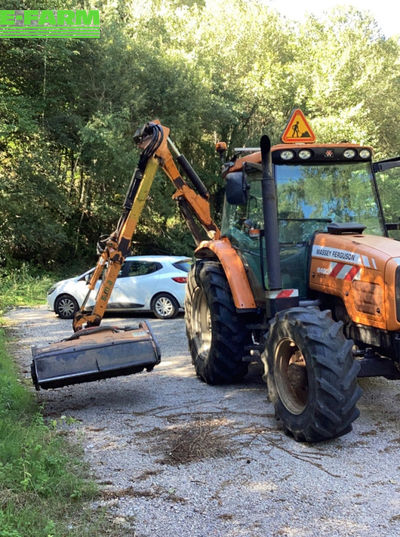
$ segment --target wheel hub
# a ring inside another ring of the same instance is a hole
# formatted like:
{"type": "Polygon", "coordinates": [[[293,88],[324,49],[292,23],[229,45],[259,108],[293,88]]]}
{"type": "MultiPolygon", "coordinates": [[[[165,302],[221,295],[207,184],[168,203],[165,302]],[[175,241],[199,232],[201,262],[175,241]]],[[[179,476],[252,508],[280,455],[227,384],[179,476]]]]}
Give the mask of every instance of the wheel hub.
{"type": "Polygon", "coordinates": [[[73,314],[74,312],[74,305],[72,301],[69,299],[65,298],[61,300],[60,300],[58,309],[59,309],[60,314],[69,316],[73,314]]]}
{"type": "Polygon", "coordinates": [[[293,340],[289,338],[284,338],[278,345],[276,351],[276,365],[274,373],[276,386],[280,399],[286,408],[293,414],[299,415],[305,410],[308,399],[308,381],[306,363],[303,355],[301,351],[293,340]]]}
{"type": "Polygon", "coordinates": [[[198,351],[198,353],[207,356],[211,348],[212,334],[211,313],[204,293],[199,289],[197,289],[193,301],[192,316],[193,314],[192,322],[195,336],[195,340],[198,351]]]}
{"type": "Polygon", "coordinates": [[[158,314],[162,317],[167,317],[171,315],[173,311],[173,305],[171,301],[171,300],[166,297],[161,297],[156,301],[155,306],[155,308],[158,314]]]}

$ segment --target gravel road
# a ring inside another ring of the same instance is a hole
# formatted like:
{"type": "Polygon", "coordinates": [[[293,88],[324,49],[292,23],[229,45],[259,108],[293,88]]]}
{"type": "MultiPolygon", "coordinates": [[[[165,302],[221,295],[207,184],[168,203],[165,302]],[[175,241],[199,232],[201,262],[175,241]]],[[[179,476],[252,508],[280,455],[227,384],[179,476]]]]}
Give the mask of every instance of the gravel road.
{"type": "MultiPolygon", "coordinates": [[[[400,483],[399,470],[400,426],[399,422],[400,382],[364,378],[360,383],[364,392],[359,404],[362,416],[355,422],[353,432],[339,439],[314,445],[297,443],[279,430],[258,369],[253,369],[242,384],[230,387],[210,387],[196,378],[187,349],[183,317],[165,321],[148,318],[162,349],[162,362],[153,372],[41,392],[36,395],[44,407],[46,416],[63,421],[61,415],[77,420],[67,428],[72,436],[77,436],[104,492],[104,504],[109,506],[115,524],[131,525],[134,537],[309,537],[318,536],[397,537],[400,533],[400,483]]],[[[30,347],[60,340],[72,333],[71,322],[58,319],[44,308],[14,310],[8,314],[13,327],[15,354],[24,376],[29,377],[30,347]]],[[[103,323],[124,326],[138,324],[140,316],[106,317],[103,323]]]]}

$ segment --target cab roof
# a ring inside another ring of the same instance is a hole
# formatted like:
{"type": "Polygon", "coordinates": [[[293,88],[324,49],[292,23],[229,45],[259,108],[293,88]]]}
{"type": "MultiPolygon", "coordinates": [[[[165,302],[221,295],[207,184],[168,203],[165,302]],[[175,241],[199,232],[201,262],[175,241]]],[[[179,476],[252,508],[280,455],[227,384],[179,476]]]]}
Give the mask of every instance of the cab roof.
{"type": "MultiPolygon", "coordinates": [[[[337,162],[339,161],[348,163],[354,161],[370,161],[371,159],[357,158],[359,150],[365,149],[369,150],[372,156],[372,148],[368,146],[362,146],[358,144],[347,143],[329,144],[321,144],[298,143],[294,144],[279,144],[271,147],[272,160],[276,164],[287,164],[303,162],[337,162]],[[300,151],[305,150],[311,151],[312,157],[306,160],[302,160],[299,158],[295,158],[289,162],[280,158],[280,152],[290,150],[297,156],[300,151]],[[347,159],[342,156],[346,149],[352,149],[356,150],[357,156],[352,159],[347,159]],[[333,152],[333,155],[327,156],[327,152],[333,152]]],[[[261,164],[261,151],[257,151],[238,158],[224,171],[223,175],[233,172],[240,171],[245,163],[261,164]]]]}

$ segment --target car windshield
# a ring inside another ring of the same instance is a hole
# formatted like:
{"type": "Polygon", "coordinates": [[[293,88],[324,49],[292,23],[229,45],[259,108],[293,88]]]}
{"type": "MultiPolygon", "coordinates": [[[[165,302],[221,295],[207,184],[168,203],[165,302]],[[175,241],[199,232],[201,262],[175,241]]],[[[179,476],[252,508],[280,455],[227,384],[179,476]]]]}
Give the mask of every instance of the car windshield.
{"type": "Polygon", "coordinates": [[[180,270],[187,273],[190,271],[191,265],[191,260],[189,259],[185,259],[187,260],[183,260],[173,263],[173,266],[179,270],[180,270]]]}
{"type": "Polygon", "coordinates": [[[344,163],[339,164],[333,163],[325,164],[278,165],[274,167],[278,193],[278,211],[280,219],[288,221],[311,220],[316,219],[337,222],[356,222],[367,226],[366,233],[382,235],[382,228],[370,166],[369,162],[360,162],[344,163]]]}
{"type": "Polygon", "coordinates": [[[95,269],[95,267],[94,267],[87,271],[79,277],[78,281],[82,281],[86,280],[91,277],[95,269]]]}

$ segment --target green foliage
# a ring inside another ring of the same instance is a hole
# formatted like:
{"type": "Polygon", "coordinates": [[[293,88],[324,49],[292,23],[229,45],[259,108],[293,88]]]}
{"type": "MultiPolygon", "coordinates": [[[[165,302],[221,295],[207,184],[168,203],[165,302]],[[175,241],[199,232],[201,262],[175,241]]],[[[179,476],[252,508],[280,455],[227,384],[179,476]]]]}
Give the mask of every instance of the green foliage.
{"type": "Polygon", "coordinates": [[[44,303],[47,290],[54,281],[54,274],[44,274],[40,271],[26,264],[5,269],[0,269],[0,316],[8,308],[17,306],[43,304],[44,303]]]}
{"type": "MultiPolygon", "coordinates": [[[[67,535],[81,535],[84,528],[88,535],[96,535],[95,524],[100,523],[98,517],[93,517],[93,524],[89,523],[86,516],[77,516],[72,514],[84,508],[85,502],[96,497],[96,489],[93,483],[87,479],[87,471],[82,462],[79,448],[69,444],[59,427],[46,425],[31,393],[17,379],[16,371],[6,351],[4,333],[1,329],[0,334],[0,537],[59,537],[67,535]]],[[[63,427],[68,426],[68,418],[63,418],[63,427]]]]}
{"type": "MultiPolygon", "coordinates": [[[[212,200],[220,200],[219,164],[214,153],[214,142],[224,138],[230,149],[239,145],[256,145],[265,131],[277,142],[292,108],[302,106],[320,141],[353,141],[374,146],[377,157],[395,156],[400,143],[400,132],[396,122],[400,108],[399,40],[384,38],[376,22],[368,15],[351,8],[333,10],[321,19],[311,17],[303,24],[291,25],[262,1],[137,0],[110,2],[99,0],[95,4],[101,11],[101,40],[0,40],[0,209],[3,216],[0,226],[0,263],[7,266],[12,260],[33,262],[47,269],[71,262],[72,257],[93,262],[98,235],[114,230],[138,155],[132,139],[135,129],[155,117],[171,128],[171,136],[192,163],[212,193],[212,200]]],[[[170,198],[173,188],[158,175],[134,241],[137,253],[190,253],[194,244],[170,198]]],[[[40,4],[31,0],[23,6],[29,10],[40,4]]],[[[215,217],[219,219],[221,204],[214,203],[215,217]]],[[[39,6],[54,9],[55,4],[44,1],[39,6]]],[[[77,7],[69,1],[61,7],[77,7]]]]}
{"type": "MultiPolygon", "coordinates": [[[[0,365],[0,537],[81,537],[85,535],[93,537],[103,537],[111,534],[116,537],[123,537],[128,534],[123,530],[110,529],[110,524],[104,511],[93,511],[89,503],[98,497],[96,484],[89,479],[88,468],[82,461],[81,448],[66,439],[68,428],[77,421],[71,416],[61,416],[46,422],[32,392],[18,378],[16,368],[8,353],[12,343],[12,334],[7,342],[7,322],[0,316],[0,365]]],[[[43,302],[44,290],[50,280],[50,276],[42,274],[31,266],[25,265],[9,273],[2,271],[0,278],[0,314],[7,307],[18,305],[32,305],[38,301],[43,302]]]]}

